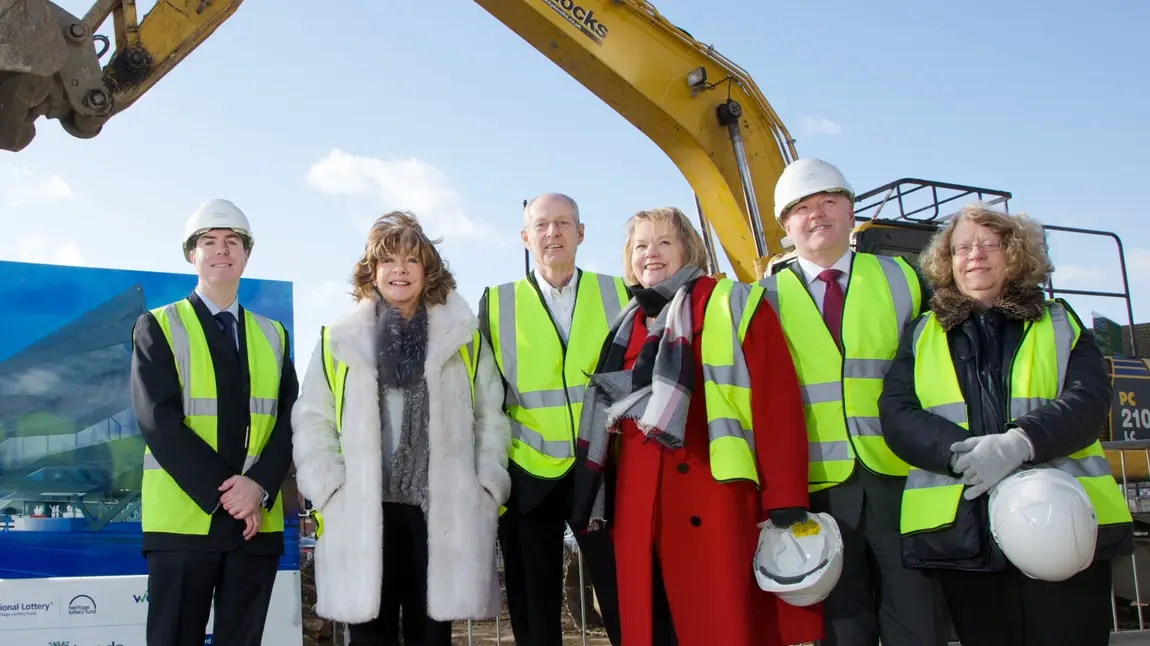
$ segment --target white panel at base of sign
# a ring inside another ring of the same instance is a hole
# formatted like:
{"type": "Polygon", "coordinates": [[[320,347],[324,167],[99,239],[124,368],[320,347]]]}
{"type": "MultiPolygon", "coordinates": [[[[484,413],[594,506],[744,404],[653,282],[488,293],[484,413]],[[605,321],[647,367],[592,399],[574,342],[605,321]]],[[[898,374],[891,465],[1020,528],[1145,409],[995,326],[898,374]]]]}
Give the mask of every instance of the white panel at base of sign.
{"type": "MultiPolygon", "coordinates": [[[[144,646],[148,603],[147,576],[121,576],[113,577],[26,579],[0,579],[0,644],[47,646],[144,646]]],[[[274,586],[262,646],[302,646],[302,631],[300,573],[296,571],[278,571],[274,586]]],[[[214,609],[208,623],[209,636],[214,618],[214,609]]]]}

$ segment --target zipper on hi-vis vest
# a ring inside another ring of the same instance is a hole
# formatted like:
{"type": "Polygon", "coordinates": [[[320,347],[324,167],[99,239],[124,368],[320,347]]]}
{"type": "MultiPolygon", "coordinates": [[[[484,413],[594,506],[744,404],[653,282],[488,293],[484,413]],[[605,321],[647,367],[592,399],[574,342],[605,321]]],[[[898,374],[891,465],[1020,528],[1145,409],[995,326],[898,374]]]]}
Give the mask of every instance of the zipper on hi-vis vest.
{"type": "MultiPolygon", "coordinates": [[[[563,336],[546,301],[539,286],[529,281],[536,290],[540,303],[544,309],[548,319],[552,326],[561,347],[561,364],[560,368],[562,387],[567,409],[568,426],[571,444],[573,449],[578,431],[578,423],[571,414],[571,403],[568,393],[568,385],[566,379],[566,354],[567,346],[572,336],[571,332],[574,332],[575,315],[579,296],[578,281],[575,286],[575,296],[572,307],[572,317],[568,339],[564,341],[563,336]]],[[[575,275],[571,278],[581,280],[581,276],[575,275]]]]}
{"type": "Polygon", "coordinates": [[[1013,421],[1011,403],[1012,399],[1013,375],[1014,366],[1017,359],[1018,350],[1026,340],[1027,336],[1031,331],[1034,324],[1032,321],[1025,321],[1022,334],[1017,345],[1008,350],[1008,359],[1003,367],[1002,384],[1004,389],[1002,395],[1005,407],[1004,416],[1006,423],[1013,421]]]}

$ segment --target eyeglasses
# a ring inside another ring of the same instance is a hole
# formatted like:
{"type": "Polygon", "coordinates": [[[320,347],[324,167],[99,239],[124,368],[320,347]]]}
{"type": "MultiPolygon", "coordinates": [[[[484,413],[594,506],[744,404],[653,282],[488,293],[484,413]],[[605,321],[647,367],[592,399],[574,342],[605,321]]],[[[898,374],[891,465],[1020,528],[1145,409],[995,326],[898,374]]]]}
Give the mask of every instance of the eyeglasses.
{"type": "Polygon", "coordinates": [[[988,240],[975,243],[963,243],[951,246],[951,253],[957,256],[969,256],[975,247],[977,247],[987,254],[999,251],[1002,247],[1002,242],[999,240],[988,240]]]}

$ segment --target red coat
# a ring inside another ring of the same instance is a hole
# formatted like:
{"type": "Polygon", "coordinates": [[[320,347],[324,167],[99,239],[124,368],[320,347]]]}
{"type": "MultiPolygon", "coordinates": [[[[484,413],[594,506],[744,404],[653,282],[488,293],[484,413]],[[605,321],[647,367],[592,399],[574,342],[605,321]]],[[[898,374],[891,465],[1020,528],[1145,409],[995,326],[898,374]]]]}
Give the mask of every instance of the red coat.
{"type": "MultiPolygon", "coordinates": [[[[633,421],[625,422],[615,453],[615,506],[612,514],[622,638],[626,646],[652,646],[652,553],[656,551],[680,646],[778,646],[812,641],[823,638],[821,607],[797,608],[758,588],[751,568],[759,532],[757,526],[773,509],[808,505],[808,442],[795,370],[776,314],[764,304],[751,321],[743,344],[751,377],[754,436],[761,491],[750,482],[718,483],[711,475],[701,368],[696,372],[683,449],[671,451],[645,439],[633,421]]],[[[701,366],[700,332],[705,304],[715,285],[713,278],[700,278],[692,292],[695,364],[701,366]]],[[[646,335],[644,318],[637,315],[624,367],[631,368],[646,335]]]]}

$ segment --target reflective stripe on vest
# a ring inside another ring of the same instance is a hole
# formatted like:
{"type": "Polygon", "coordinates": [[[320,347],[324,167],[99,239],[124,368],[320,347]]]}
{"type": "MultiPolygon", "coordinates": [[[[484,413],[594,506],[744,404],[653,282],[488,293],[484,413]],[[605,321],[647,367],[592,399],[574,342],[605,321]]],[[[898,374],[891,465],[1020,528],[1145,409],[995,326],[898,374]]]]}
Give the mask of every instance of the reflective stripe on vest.
{"type": "Polygon", "coordinates": [[[508,458],[535,477],[551,479],[563,476],[574,463],[574,442],[589,373],[594,371],[610,326],[630,297],[622,279],[584,271],[580,274],[568,343],[564,345],[536,286],[527,278],[490,288],[487,293],[488,325],[494,357],[507,385],[504,407],[511,423],[511,442],[508,458]]]}
{"type": "MultiPolygon", "coordinates": [[[[1080,328],[1063,301],[1048,302],[1044,317],[1036,322],[1027,322],[1009,372],[1010,409],[1008,414],[1011,421],[1041,407],[1060,395],[1064,385],[1070,355],[1080,336],[1080,328]]],[[[954,367],[947,334],[929,312],[914,327],[915,389],[921,407],[969,430],[968,411],[954,367]]],[[[943,528],[954,522],[964,486],[960,479],[912,467],[907,479],[902,501],[900,532],[905,535],[943,528]]],[[[1124,495],[1113,476],[1100,443],[1096,440],[1085,449],[1037,466],[1058,468],[1072,475],[1085,489],[1093,505],[1100,526],[1132,522],[1124,495]]]]}
{"type": "MultiPolygon", "coordinates": [[[[328,386],[333,396],[335,411],[335,423],[336,431],[340,436],[340,444],[342,453],[342,425],[345,390],[348,368],[347,364],[336,359],[329,349],[330,337],[328,326],[322,326],[321,331],[321,358],[328,386]]],[[[468,343],[460,347],[458,352],[463,362],[467,377],[473,409],[475,402],[475,383],[480,347],[480,332],[474,331],[468,343]]],[[[314,520],[317,540],[323,533],[323,518],[321,512],[312,509],[309,514],[314,520]]]]}
{"type": "Polygon", "coordinates": [[[749,480],[759,485],[755,455],[751,403],[751,380],[742,346],[748,326],[762,298],[762,288],[721,278],[713,289],[704,312],[704,323],[701,334],[701,356],[708,430],[711,472],[716,481],[749,480]]]}
{"type": "Polygon", "coordinates": [[[817,491],[844,482],[854,471],[856,455],[869,470],[888,476],[906,476],[910,466],[893,454],[882,437],[877,406],[883,379],[896,352],[902,329],[917,316],[921,306],[921,293],[917,276],[904,259],[854,252],[845,297],[841,335],[846,357],[840,352],[802,278],[791,267],[761,280],[766,299],[778,314],[794,362],[801,392],[809,441],[809,491],[817,491]]]}
{"type": "MultiPolygon", "coordinates": [[[[340,361],[331,353],[329,345],[330,339],[328,326],[322,326],[321,334],[322,361],[328,386],[333,395],[335,410],[335,422],[337,433],[342,433],[342,427],[344,396],[348,368],[347,364],[340,361]]],[[[479,350],[479,331],[474,331],[468,343],[460,347],[458,351],[463,362],[468,379],[471,400],[473,407],[475,400],[475,377],[477,369],[479,350]]]]}
{"type": "MultiPolygon", "coordinates": [[[[207,340],[192,303],[186,299],[151,310],[172,350],[181,388],[185,424],[214,450],[218,450],[218,404],[214,366],[207,340]]],[[[244,341],[248,359],[250,424],[246,441],[247,451],[243,468],[245,473],[257,462],[272,433],[277,419],[280,381],[286,349],[283,327],[277,322],[244,310],[244,341]]],[[[197,535],[208,535],[211,519],[175,482],[154,457],[149,448],[145,447],[143,463],[142,502],[142,531],[197,535]]],[[[262,522],[259,532],[283,532],[282,498],[278,492],[272,510],[261,508],[262,522]]]]}

